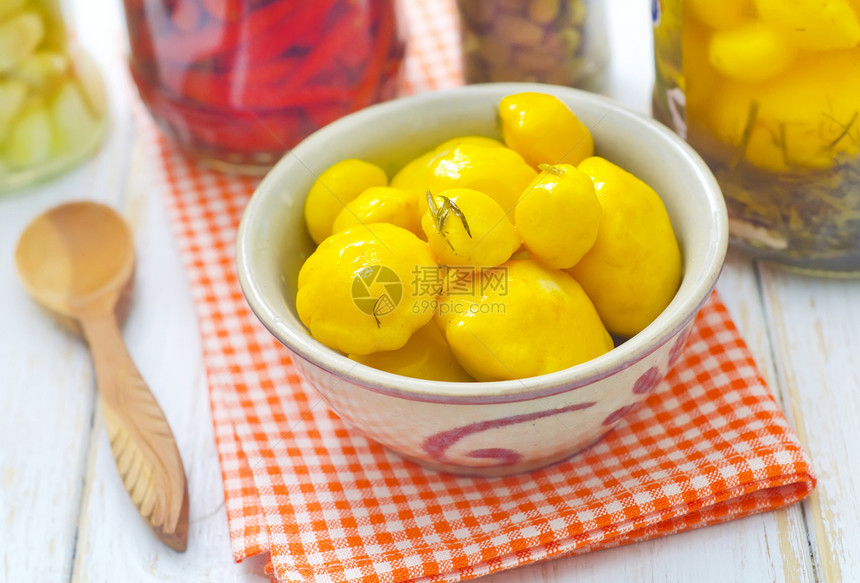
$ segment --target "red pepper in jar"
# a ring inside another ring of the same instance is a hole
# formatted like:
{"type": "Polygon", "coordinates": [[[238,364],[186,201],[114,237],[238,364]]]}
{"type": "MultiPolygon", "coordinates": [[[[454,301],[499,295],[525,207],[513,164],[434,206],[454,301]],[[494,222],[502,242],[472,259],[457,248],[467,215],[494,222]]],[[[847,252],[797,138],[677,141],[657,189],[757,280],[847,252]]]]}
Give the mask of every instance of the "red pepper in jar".
{"type": "Polygon", "coordinates": [[[132,52],[132,72],[145,102],[162,128],[187,150],[204,158],[267,165],[311,131],[339,117],[391,94],[405,49],[397,34],[394,0],[125,0],[132,52]]]}

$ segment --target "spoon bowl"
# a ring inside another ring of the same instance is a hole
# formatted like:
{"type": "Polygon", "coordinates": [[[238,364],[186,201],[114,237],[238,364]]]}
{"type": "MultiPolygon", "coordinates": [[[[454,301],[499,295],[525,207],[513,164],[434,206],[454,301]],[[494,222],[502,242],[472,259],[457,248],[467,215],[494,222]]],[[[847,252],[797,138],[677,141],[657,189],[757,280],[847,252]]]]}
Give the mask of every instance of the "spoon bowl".
{"type": "Polygon", "coordinates": [[[16,252],[16,267],[24,286],[36,301],[85,338],[92,352],[105,424],[119,472],[135,506],[162,540],[177,551],[184,551],[187,545],[188,519],[188,496],[186,478],[175,440],[163,412],[133,363],[119,332],[117,314],[124,312],[134,273],[135,255],[132,235],[122,217],[109,207],[95,202],[71,202],[54,208],[34,219],[21,235],[16,252]]]}
{"type": "Polygon", "coordinates": [[[114,299],[117,321],[123,321],[128,304],[129,293],[134,274],[135,256],[132,238],[122,218],[110,207],[92,202],[77,202],[56,207],[34,219],[20,237],[16,255],[18,273],[29,294],[62,324],[79,335],[83,333],[76,316],[86,304],[95,301],[109,302],[114,299]]]}

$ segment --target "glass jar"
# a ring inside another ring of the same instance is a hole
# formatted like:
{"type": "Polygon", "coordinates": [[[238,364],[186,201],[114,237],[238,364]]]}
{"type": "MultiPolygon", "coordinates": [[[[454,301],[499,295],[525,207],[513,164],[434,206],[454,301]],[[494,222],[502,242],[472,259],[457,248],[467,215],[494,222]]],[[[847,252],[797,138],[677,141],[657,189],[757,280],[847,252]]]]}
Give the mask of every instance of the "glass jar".
{"type": "Polygon", "coordinates": [[[91,155],[102,142],[107,114],[106,97],[100,74],[92,61],[77,47],[65,25],[57,0],[1,0],[0,5],[0,191],[9,191],[58,174],[72,167],[91,155]]]}
{"type": "Polygon", "coordinates": [[[603,3],[599,0],[457,0],[460,21],[464,74],[467,83],[476,83],[510,81],[528,81],[570,86],[580,85],[588,81],[599,84],[597,73],[602,72],[608,61],[608,49],[603,3]]]}
{"type": "Polygon", "coordinates": [[[846,0],[799,0],[789,3],[776,0],[728,0],[719,3],[702,0],[665,0],[654,3],[656,82],[654,114],[687,139],[707,161],[720,183],[729,210],[731,242],[756,257],[816,275],[860,276],[860,5],[846,0]]]}
{"type": "Polygon", "coordinates": [[[393,96],[405,46],[397,24],[394,0],[124,0],[131,51],[130,67],[141,96],[162,131],[189,155],[218,170],[254,174],[264,173],[283,153],[315,130],[348,113],[393,96]]]}

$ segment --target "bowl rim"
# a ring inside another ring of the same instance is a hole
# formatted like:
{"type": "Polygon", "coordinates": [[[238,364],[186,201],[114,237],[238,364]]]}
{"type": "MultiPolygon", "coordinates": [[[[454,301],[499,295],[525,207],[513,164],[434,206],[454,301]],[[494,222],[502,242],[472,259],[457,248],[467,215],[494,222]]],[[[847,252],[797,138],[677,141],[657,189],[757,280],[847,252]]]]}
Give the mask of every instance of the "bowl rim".
{"type": "Polygon", "coordinates": [[[723,266],[728,245],[728,220],[726,207],[718,183],[703,159],[681,138],[662,124],[609,98],[574,88],[530,83],[488,83],[422,93],[377,104],[348,115],[314,132],[281,158],[258,185],[243,211],[236,243],[236,262],[239,281],[244,296],[257,318],[291,353],[347,382],[375,392],[408,400],[452,404],[492,404],[533,400],[581,388],[628,368],[656,350],[689,324],[710,297],[723,266]],[[450,102],[465,93],[493,95],[533,91],[568,97],[612,112],[644,126],[668,142],[677,155],[692,167],[708,202],[713,238],[702,263],[702,271],[687,297],[675,296],[669,306],[643,331],[601,356],[564,370],[528,378],[500,381],[451,382],[417,379],[379,370],[356,362],[313,339],[303,325],[292,326],[279,317],[263,291],[251,276],[257,263],[251,250],[252,226],[266,215],[266,199],[273,196],[292,157],[301,162],[301,152],[316,142],[333,139],[357,124],[437,101],[450,102]]]}

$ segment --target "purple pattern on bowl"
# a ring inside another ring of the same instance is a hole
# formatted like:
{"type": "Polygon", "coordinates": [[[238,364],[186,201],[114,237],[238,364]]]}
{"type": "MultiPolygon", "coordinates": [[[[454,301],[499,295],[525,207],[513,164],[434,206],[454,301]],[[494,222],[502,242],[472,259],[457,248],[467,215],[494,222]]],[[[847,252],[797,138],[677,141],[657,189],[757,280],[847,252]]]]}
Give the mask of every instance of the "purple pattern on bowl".
{"type": "Polygon", "coordinates": [[[632,392],[637,395],[651,392],[662,380],[662,375],[657,367],[650,367],[647,371],[640,376],[633,385],[632,392]]]}
{"type": "Polygon", "coordinates": [[[602,425],[611,425],[622,419],[626,415],[638,407],[640,403],[638,402],[631,404],[627,405],[616,410],[609,414],[606,419],[602,423],[602,425]]]}
{"type": "MultiPolygon", "coordinates": [[[[504,418],[481,421],[438,433],[427,438],[422,445],[425,452],[434,460],[441,463],[459,465],[446,457],[446,451],[463,438],[485,431],[535,420],[569,412],[585,409],[594,406],[595,402],[583,402],[552,410],[528,413],[504,418]]],[[[495,464],[486,467],[501,467],[515,464],[522,458],[521,454],[512,450],[501,448],[490,448],[470,451],[468,457],[500,460],[495,464]]]]}
{"type": "Polygon", "coordinates": [[[481,459],[499,459],[498,466],[510,466],[520,462],[523,456],[519,453],[509,449],[503,448],[487,448],[483,449],[477,449],[466,454],[470,457],[481,459]]]}
{"type": "Polygon", "coordinates": [[[670,351],[668,366],[670,370],[675,365],[682,354],[690,334],[692,328],[689,325],[685,330],[681,332],[675,341],[670,351]]]}

